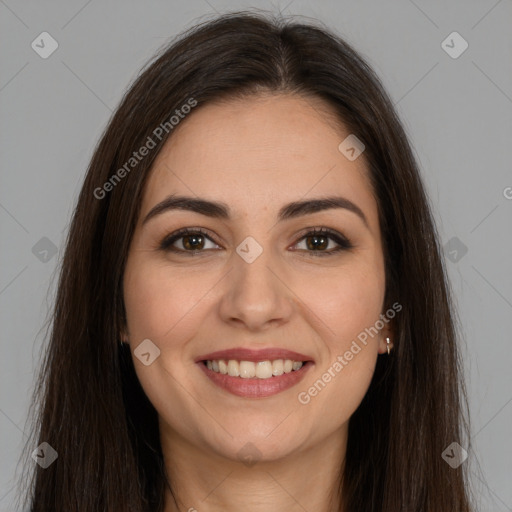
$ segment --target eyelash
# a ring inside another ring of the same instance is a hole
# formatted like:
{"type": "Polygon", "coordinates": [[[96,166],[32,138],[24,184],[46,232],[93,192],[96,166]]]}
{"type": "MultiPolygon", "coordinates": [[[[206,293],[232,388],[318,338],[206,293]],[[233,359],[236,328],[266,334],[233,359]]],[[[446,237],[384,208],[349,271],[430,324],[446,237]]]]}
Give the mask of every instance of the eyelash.
{"type": "MultiPolygon", "coordinates": [[[[325,235],[338,244],[338,247],[329,251],[322,251],[306,250],[312,257],[324,257],[333,255],[341,251],[351,249],[354,247],[348,239],[331,229],[330,228],[313,228],[300,237],[296,244],[311,236],[325,235]]],[[[205,250],[186,251],[171,246],[174,242],[187,235],[195,235],[200,234],[207,238],[215,244],[219,245],[206,231],[201,228],[183,228],[165,237],[160,244],[159,249],[163,251],[168,251],[176,253],[186,254],[192,256],[205,250]]]]}

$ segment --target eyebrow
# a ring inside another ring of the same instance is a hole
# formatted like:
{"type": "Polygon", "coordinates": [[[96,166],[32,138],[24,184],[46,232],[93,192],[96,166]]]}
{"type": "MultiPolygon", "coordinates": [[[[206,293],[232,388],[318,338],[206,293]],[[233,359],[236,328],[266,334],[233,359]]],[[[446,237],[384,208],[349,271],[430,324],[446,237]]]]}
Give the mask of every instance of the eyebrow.
{"type": "MultiPolygon", "coordinates": [[[[171,195],[153,207],[143,220],[142,225],[146,224],[150,219],[165,212],[176,210],[183,210],[198,213],[212,218],[216,218],[226,220],[230,219],[230,208],[226,203],[208,200],[195,197],[171,195]]],[[[354,213],[364,222],[365,226],[369,229],[368,221],[364,213],[358,206],[348,199],[340,196],[330,196],[326,197],[292,202],[285,205],[279,210],[277,217],[278,221],[282,221],[307,215],[330,209],[345,209],[354,213]]]]}

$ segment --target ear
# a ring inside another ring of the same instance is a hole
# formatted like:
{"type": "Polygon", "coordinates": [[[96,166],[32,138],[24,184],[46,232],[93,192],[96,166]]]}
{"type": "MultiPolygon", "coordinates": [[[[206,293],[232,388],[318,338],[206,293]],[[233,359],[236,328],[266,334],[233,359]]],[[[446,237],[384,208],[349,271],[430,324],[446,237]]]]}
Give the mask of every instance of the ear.
{"type": "Polygon", "coordinates": [[[395,323],[392,319],[385,324],[385,326],[379,331],[378,354],[387,354],[387,348],[388,346],[386,338],[389,338],[389,345],[390,351],[394,345],[396,329],[395,328],[395,323]]]}
{"type": "Polygon", "coordinates": [[[123,321],[119,336],[120,336],[120,341],[122,342],[129,343],[129,335],[127,327],[125,322],[123,321]]]}
{"type": "Polygon", "coordinates": [[[119,335],[119,341],[122,343],[129,343],[130,334],[128,328],[125,308],[124,301],[120,311],[116,316],[116,329],[118,329],[119,335]]]}

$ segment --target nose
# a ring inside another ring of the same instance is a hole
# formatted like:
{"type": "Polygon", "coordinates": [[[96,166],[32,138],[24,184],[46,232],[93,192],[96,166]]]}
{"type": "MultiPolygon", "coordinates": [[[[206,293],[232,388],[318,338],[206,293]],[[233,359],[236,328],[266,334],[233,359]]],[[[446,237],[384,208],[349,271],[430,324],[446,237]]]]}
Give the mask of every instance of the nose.
{"type": "Polygon", "coordinates": [[[222,297],[219,311],[223,321],[252,332],[263,331],[283,324],[289,321],[293,311],[293,294],[286,282],[286,278],[281,275],[276,264],[271,259],[268,251],[264,251],[252,264],[245,261],[235,253],[233,257],[233,268],[226,277],[225,291],[222,297]]]}

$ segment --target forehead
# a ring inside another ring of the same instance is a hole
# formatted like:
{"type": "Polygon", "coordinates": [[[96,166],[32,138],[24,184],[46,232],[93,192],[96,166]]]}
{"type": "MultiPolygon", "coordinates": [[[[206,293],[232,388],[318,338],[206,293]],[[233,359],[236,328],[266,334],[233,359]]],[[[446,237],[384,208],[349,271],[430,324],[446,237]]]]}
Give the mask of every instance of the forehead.
{"type": "Polygon", "coordinates": [[[301,199],[329,195],[341,195],[356,203],[365,211],[372,229],[376,229],[377,207],[370,184],[365,160],[362,156],[353,161],[348,160],[337,147],[350,133],[322,100],[291,95],[266,95],[203,105],[195,110],[179,124],[156,159],[144,193],[142,215],[171,193],[194,195],[227,203],[235,216],[250,216],[264,209],[278,210],[282,204],[301,199]]]}

